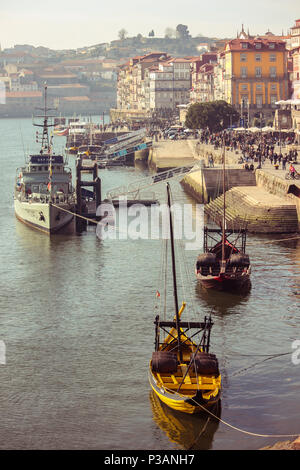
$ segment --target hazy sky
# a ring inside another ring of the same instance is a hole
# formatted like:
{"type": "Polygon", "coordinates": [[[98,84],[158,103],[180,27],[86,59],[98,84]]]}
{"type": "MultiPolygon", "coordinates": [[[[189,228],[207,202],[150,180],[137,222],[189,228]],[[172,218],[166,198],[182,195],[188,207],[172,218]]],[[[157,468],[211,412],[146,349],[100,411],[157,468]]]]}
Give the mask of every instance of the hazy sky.
{"type": "Polygon", "coordinates": [[[248,27],[251,34],[262,34],[269,29],[275,34],[279,34],[294,25],[294,21],[300,18],[300,0],[252,0],[248,2],[241,0],[116,0],[59,0],[42,1],[38,0],[0,0],[0,43],[2,48],[10,47],[16,44],[30,44],[35,46],[39,45],[55,49],[75,48],[118,39],[118,32],[123,28],[128,32],[128,36],[135,36],[139,33],[146,37],[153,28],[156,36],[163,37],[167,27],[174,28],[180,23],[187,25],[192,36],[200,34],[211,37],[234,37],[243,22],[247,31],[248,27]]]}

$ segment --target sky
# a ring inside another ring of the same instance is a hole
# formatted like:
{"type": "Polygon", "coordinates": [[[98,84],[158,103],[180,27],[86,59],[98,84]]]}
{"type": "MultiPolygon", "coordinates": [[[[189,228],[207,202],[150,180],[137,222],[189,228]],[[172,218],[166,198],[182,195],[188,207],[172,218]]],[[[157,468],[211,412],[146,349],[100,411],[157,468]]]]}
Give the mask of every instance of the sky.
{"type": "Polygon", "coordinates": [[[16,44],[27,44],[48,47],[52,49],[74,49],[118,39],[118,32],[124,28],[130,37],[140,34],[146,37],[153,28],[156,37],[163,37],[167,28],[175,29],[178,24],[187,24],[190,34],[194,37],[200,34],[204,36],[220,38],[229,37],[235,37],[242,24],[252,34],[262,34],[269,30],[276,34],[286,33],[289,28],[294,25],[295,20],[300,18],[300,0],[252,0],[248,2],[239,0],[111,0],[52,0],[48,2],[39,0],[0,0],[0,44],[2,49],[12,47],[16,44]]]}

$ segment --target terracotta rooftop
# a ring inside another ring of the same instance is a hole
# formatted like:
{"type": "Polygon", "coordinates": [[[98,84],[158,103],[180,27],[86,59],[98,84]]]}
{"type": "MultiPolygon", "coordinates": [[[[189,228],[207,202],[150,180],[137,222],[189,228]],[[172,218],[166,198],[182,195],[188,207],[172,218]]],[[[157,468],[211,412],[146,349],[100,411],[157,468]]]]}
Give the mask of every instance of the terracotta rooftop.
{"type": "Polygon", "coordinates": [[[258,37],[253,39],[239,39],[241,38],[234,39],[228,42],[225,47],[225,51],[241,51],[245,52],[247,50],[253,50],[262,51],[271,50],[270,43],[275,44],[275,50],[285,50],[286,46],[285,42],[281,39],[273,38],[269,39],[258,37]],[[261,48],[259,49],[256,48],[255,44],[261,44],[261,48]],[[247,48],[244,48],[242,44],[247,43],[247,48]]]}
{"type": "Polygon", "coordinates": [[[90,101],[89,97],[87,96],[72,96],[74,97],[70,96],[72,97],[65,97],[59,98],[66,101],[90,101]]]}
{"type": "Polygon", "coordinates": [[[73,78],[77,76],[73,74],[62,74],[64,73],[58,74],[52,73],[48,73],[46,74],[39,74],[40,78],[73,78]]]}
{"type": "Polygon", "coordinates": [[[52,85],[48,85],[48,89],[59,88],[83,88],[87,87],[78,83],[72,83],[70,84],[66,84],[52,85]]]}
{"type": "Polygon", "coordinates": [[[179,63],[190,63],[191,61],[190,59],[180,58],[172,58],[167,61],[169,63],[174,63],[172,62],[179,63]]]}
{"type": "Polygon", "coordinates": [[[13,92],[6,92],[6,98],[27,98],[42,97],[42,91],[17,91],[13,92]]]}

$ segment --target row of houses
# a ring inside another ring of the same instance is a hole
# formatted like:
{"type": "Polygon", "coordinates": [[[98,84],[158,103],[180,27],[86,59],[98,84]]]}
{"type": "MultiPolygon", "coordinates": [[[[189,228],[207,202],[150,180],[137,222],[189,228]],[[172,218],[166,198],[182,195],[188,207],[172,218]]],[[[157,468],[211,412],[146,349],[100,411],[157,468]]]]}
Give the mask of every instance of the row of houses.
{"type": "Polygon", "coordinates": [[[171,58],[167,53],[158,52],[132,58],[120,68],[118,76],[117,93],[117,106],[118,110],[153,112],[154,110],[165,109],[175,110],[179,106],[187,106],[193,103],[218,100],[224,100],[234,106],[240,113],[242,125],[251,123],[256,118],[266,122],[273,121],[277,102],[291,99],[300,99],[299,75],[300,71],[300,20],[297,20],[289,35],[276,36],[269,31],[263,35],[253,36],[245,32],[244,26],[235,39],[227,41],[221,50],[206,52],[198,57],[171,58]]]}
{"type": "Polygon", "coordinates": [[[89,114],[98,114],[110,109],[115,104],[116,96],[116,63],[103,59],[66,60],[54,65],[32,64],[26,67],[22,65],[9,63],[0,68],[0,117],[7,116],[18,116],[23,117],[32,115],[34,108],[42,105],[44,84],[47,83],[48,99],[49,106],[57,108],[58,112],[69,115],[74,113],[89,114]]]}

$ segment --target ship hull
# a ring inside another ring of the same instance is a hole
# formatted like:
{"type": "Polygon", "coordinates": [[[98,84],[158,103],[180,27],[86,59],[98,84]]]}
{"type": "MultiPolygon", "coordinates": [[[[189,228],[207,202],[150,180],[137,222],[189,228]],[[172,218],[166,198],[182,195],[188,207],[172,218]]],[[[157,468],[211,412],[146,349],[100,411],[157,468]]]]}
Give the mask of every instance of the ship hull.
{"type": "Polygon", "coordinates": [[[227,275],[222,274],[215,276],[203,276],[198,273],[196,278],[200,281],[201,285],[207,289],[213,289],[221,291],[233,291],[245,288],[250,286],[250,276],[249,272],[244,272],[237,275],[227,275]]]}
{"type": "Polygon", "coordinates": [[[60,208],[51,204],[45,203],[37,203],[21,202],[15,199],[14,204],[16,218],[28,226],[42,232],[50,235],[57,232],[67,225],[73,219],[73,215],[65,211],[68,210],[72,212],[73,208],[68,204],[59,204],[60,208]]]}
{"type": "Polygon", "coordinates": [[[219,401],[220,397],[220,389],[216,389],[215,392],[210,394],[209,398],[205,399],[203,398],[203,394],[201,390],[196,391],[194,395],[190,396],[184,396],[179,393],[170,393],[164,388],[158,386],[150,370],[149,373],[149,379],[150,385],[152,389],[159,399],[173,410],[182,412],[188,414],[197,414],[202,412],[206,409],[209,409],[215,405],[219,401]]]}

